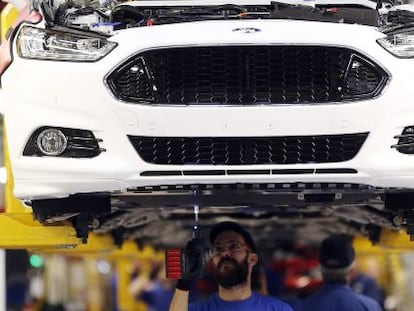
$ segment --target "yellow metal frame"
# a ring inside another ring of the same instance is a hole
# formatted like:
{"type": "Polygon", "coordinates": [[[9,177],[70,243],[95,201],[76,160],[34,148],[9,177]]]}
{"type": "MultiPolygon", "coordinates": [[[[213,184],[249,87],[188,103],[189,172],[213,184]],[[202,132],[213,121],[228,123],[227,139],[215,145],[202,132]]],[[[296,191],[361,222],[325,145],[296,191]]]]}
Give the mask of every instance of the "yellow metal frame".
{"type": "Polygon", "coordinates": [[[0,35],[1,33],[1,40],[4,40],[7,32],[9,28],[13,23],[17,16],[18,16],[19,12],[17,9],[10,4],[7,4],[3,9],[0,14],[1,28],[0,35]]]}
{"type": "Polygon", "coordinates": [[[414,249],[414,242],[410,238],[408,234],[403,230],[395,230],[382,229],[380,234],[379,241],[375,244],[374,244],[366,238],[360,237],[356,237],[354,240],[354,247],[357,253],[366,254],[364,253],[373,254],[395,253],[411,251],[414,249]]]}

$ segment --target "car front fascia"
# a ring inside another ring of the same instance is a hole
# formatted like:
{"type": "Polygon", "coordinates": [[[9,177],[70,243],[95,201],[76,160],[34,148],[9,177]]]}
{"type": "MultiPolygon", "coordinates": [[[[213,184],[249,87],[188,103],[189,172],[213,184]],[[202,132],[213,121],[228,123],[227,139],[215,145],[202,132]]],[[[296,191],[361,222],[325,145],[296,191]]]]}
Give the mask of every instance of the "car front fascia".
{"type": "Polygon", "coordinates": [[[328,32],[326,23],[298,21],[260,21],[224,21],[194,22],[190,28],[184,24],[164,25],[145,29],[137,28],[117,32],[110,39],[119,45],[113,52],[97,62],[86,64],[67,62],[39,61],[16,58],[4,76],[4,98],[6,103],[6,127],[8,134],[10,156],[15,180],[15,196],[24,199],[63,197],[76,193],[107,191],[123,191],[141,186],[167,184],[200,184],[256,182],[260,183],[331,182],[358,183],[381,187],[409,187],[414,181],[414,162],[412,156],[402,154],[391,148],[404,127],[414,124],[412,113],[410,74],[414,68],[413,60],[398,60],[377,44],[376,40],[384,35],[372,27],[353,25],[331,24],[328,32]],[[114,98],[104,81],[113,69],[130,56],[144,50],[178,46],[255,45],[259,44],[278,45],[282,44],[336,46],[350,47],[375,61],[389,74],[389,82],[383,92],[375,99],[346,103],[334,103],[315,105],[293,105],[237,107],[233,105],[223,106],[169,106],[125,103],[114,98]],[[219,166],[186,165],[182,166],[149,164],[140,159],[128,140],[127,135],[158,136],[230,136],[237,137],[356,133],[369,132],[368,137],[359,153],[349,161],[337,163],[317,163],[277,165],[219,166]],[[71,159],[21,156],[30,133],[43,126],[54,126],[89,130],[102,140],[101,147],[108,150],[94,159],[71,159]],[[218,170],[251,170],[249,174],[202,175],[202,171],[218,170]],[[316,169],[352,169],[358,172],[350,174],[316,174],[316,169]],[[141,176],[145,171],[177,171],[183,173],[176,176],[141,176]],[[307,169],[307,174],[272,174],[271,170],[307,169]],[[234,33],[237,27],[254,27],[262,30],[253,34],[234,33]],[[30,110],[32,118],[25,120],[21,109],[30,110]],[[199,175],[186,175],[184,171],[201,171],[199,175]],[[23,85],[26,92],[17,92],[23,85]],[[306,35],[305,29],[314,35],[306,35]],[[362,36],[353,36],[358,31],[362,36]],[[281,31],[289,27],[291,31],[281,31]],[[16,79],[24,71],[23,77],[16,79]]]}

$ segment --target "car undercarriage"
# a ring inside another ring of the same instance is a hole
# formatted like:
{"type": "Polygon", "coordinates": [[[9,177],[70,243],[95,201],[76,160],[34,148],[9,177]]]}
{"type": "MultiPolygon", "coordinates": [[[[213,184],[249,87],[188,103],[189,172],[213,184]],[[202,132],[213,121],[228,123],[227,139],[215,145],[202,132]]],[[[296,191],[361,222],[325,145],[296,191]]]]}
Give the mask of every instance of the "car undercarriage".
{"type": "Polygon", "coordinates": [[[367,238],[373,243],[379,242],[381,230],[397,231],[404,230],[411,235],[410,227],[414,225],[410,203],[414,197],[414,192],[388,191],[363,185],[326,183],[316,184],[294,183],[296,184],[245,184],[161,186],[136,188],[124,193],[112,194],[81,195],[70,197],[65,200],[35,200],[32,205],[35,217],[46,225],[50,225],[69,220],[73,223],[80,237],[86,240],[90,231],[99,234],[110,234],[120,246],[126,240],[135,240],[140,245],[150,244],[161,249],[183,246],[183,242],[191,238],[192,228],[195,222],[195,207],[198,212],[198,218],[202,229],[208,232],[209,227],[220,221],[229,220],[237,221],[247,227],[253,233],[264,252],[270,252],[276,243],[291,240],[301,241],[312,244],[333,233],[343,233],[367,238]],[[56,215],[56,204],[59,204],[59,213],[56,215]]]}

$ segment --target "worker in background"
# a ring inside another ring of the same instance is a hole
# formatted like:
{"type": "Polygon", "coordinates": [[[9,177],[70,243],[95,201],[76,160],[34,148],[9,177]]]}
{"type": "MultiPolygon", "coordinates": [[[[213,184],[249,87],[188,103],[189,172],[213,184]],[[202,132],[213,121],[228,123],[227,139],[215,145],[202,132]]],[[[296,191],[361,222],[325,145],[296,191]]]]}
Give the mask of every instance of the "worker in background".
{"type": "Polygon", "coordinates": [[[178,280],[175,292],[170,307],[170,311],[186,310],[193,311],[203,310],[244,311],[258,310],[263,311],[292,311],[291,307],[285,303],[273,297],[262,295],[252,290],[251,280],[253,267],[258,263],[258,256],[253,238],[247,231],[238,224],[234,222],[222,222],[217,224],[211,229],[209,237],[211,245],[210,253],[211,267],[211,273],[218,285],[218,292],[211,295],[208,299],[188,303],[190,284],[191,280],[183,279],[178,280]]]}
{"type": "Polygon", "coordinates": [[[376,279],[377,271],[376,273],[377,264],[376,260],[370,260],[370,265],[369,263],[370,271],[363,272],[360,265],[358,257],[355,262],[355,265],[352,273],[350,285],[354,292],[367,296],[372,298],[378,302],[382,308],[384,308],[385,292],[378,283],[376,279]]]}
{"type": "Polygon", "coordinates": [[[147,311],[167,311],[169,307],[172,297],[174,288],[171,280],[165,278],[165,266],[160,262],[154,260],[151,264],[151,270],[149,274],[142,273],[139,263],[137,263],[136,275],[128,287],[129,292],[137,299],[138,299],[145,303],[147,307],[147,311]]]}
{"type": "Polygon", "coordinates": [[[358,294],[352,291],[349,284],[355,258],[355,252],[352,245],[352,240],[347,235],[334,235],[322,241],[319,257],[321,268],[322,277],[324,281],[324,285],[320,290],[301,301],[300,305],[295,307],[299,310],[306,311],[381,311],[381,308],[377,302],[369,297],[358,294]]]}

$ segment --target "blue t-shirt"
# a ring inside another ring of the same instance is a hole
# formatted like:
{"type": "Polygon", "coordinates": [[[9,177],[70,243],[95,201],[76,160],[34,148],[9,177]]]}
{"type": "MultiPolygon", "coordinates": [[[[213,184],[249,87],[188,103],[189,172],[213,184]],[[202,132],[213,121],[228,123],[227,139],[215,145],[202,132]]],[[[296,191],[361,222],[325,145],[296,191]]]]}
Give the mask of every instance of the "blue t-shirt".
{"type": "Polygon", "coordinates": [[[340,284],[327,284],[319,291],[309,296],[302,301],[301,300],[300,307],[296,310],[305,311],[377,311],[381,311],[381,308],[377,302],[370,298],[353,292],[349,286],[340,284]]]}
{"type": "Polygon", "coordinates": [[[145,290],[139,297],[148,305],[148,310],[157,311],[164,311],[168,310],[173,296],[174,291],[174,287],[167,287],[162,283],[155,281],[149,290],[145,290]]]}
{"type": "Polygon", "coordinates": [[[385,299],[383,290],[378,285],[376,281],[373,277],[360,273],[351,281],[350,286],[353,291],[362,295],[370,297],[377,301],[380,305],[382,305],[385,299]]]}
{"type": "Polygon", "coordinates": [[[223,300],[219,297],[217,293],[212,294],[208,299],[202,300],[190,303],[189,307],[189,311],[250,311],[254,310],[267,311],[293,311],[291,307],[287,304],[273,297],[269,296],[264,296],[257,293],[253,292],[252,296],[244,300],[240,301],[227,301],[223,300]]]}

